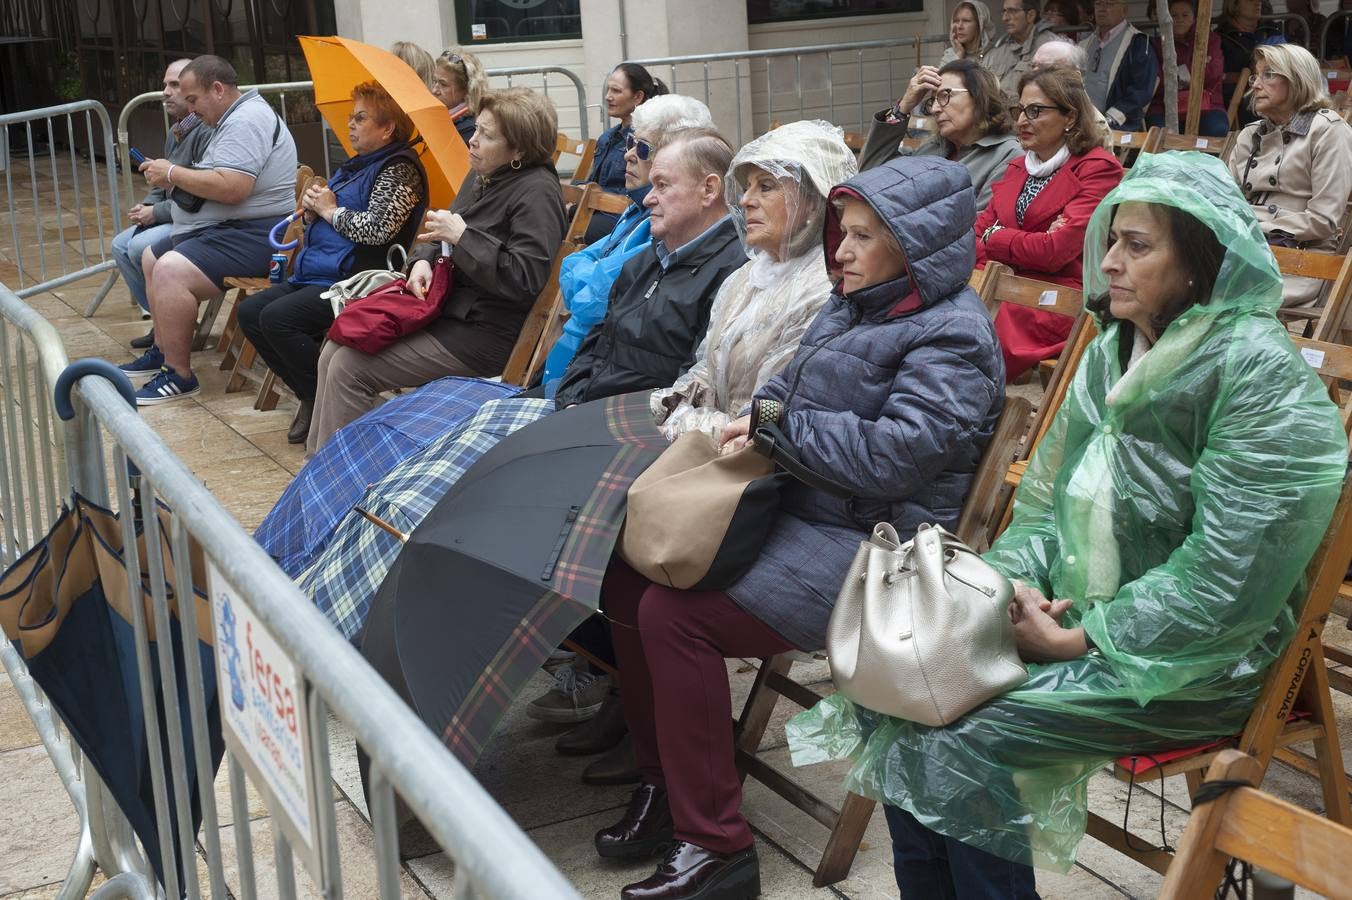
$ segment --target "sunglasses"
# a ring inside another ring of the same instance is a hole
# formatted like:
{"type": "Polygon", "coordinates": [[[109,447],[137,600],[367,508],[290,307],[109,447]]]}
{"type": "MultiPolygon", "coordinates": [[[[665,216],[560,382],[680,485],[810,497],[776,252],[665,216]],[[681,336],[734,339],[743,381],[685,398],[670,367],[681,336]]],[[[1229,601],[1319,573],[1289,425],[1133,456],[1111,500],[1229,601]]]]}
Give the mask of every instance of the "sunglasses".
{"type": "Polygon", "coordinates": [[[626,137],[626,151],[634,151],[636,156],[639,161],[648,161],[653,152],[653,147],[650,142],[636,138],[631,134],[626,137]]]}
{"type": "Polygon", "coordinates": [[[455,65],[457,64],[464,65],[464,58],[460,55],[447,51],[442,53],[440,58],[450,65],[455,65]]]}
{"type": "Polygon", "coordinates": [[[965,89],[943,88],[933,93],[922,105],[922,113],[926,115],[932,114],[933,110],[937,108],[939,109],[946,108],[952,100],[954,94],[971,92],[965,89]]]}
{"type": "Polygon", "coordinates": [[[1008,111],[1013,121],[1017,122],[1021,115],[1026,115],[1030,121],[1035,121],[1047,110],[1056,110],[1067,116],[1071,110],[1055,105],[1031,104],[1026,106],[1014,105],[1008,106],[1008,111]]]}

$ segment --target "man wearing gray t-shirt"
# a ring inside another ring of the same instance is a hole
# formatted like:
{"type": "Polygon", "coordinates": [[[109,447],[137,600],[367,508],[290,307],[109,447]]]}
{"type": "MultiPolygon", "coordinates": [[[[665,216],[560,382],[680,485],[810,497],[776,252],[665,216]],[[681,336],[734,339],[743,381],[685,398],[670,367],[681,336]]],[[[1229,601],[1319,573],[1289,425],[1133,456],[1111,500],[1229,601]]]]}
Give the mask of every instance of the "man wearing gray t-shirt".
{"type": "Polygon", "coordinates": [[[190,167],[159,159],[147,161],[139,168],[149,184],[169,191],[174,204],[172,234],[148,248],[142,257],[156,342],[140,358],[119,367],[131,378],[150,377],[136,395],[138,406],[168,402],[196,394],[200,388],[189,361],[199,303],[223,292],[225,277],[260,277],[267,274],[271,253],[267,234],[279,220],[294,212],[297,157],[293,137],[275,111],[254,91],[240,93],[234,68],[221,57],[206,55],[195,58],[178,76],[184,101],[215,132],[202,154],[190,167]]]}

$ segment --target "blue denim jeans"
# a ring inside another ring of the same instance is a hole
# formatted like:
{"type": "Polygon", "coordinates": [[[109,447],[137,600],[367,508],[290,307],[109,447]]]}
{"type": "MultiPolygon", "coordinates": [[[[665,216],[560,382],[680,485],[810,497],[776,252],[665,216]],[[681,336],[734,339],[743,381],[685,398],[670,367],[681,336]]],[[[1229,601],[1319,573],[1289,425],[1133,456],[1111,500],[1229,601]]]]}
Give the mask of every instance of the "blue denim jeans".
{"type": "Polygon", "coordinates": [[[133,298],[142,310],[149,311],[145,278],[141,262],[143,251],[148,247],[171,233],[172,226],[169,222],[148,227],[132,226],[116,234],[112,241],[112,255],[123,278],[133,298]]]}
{"type": "Polygon", "coordinates": [[[1038,900],[1032,866],[1010,861],[929,830],[904,809],[884,804],[884,810],[893,845],[894,873],[902,897],[941,900],[1038,900]]]}

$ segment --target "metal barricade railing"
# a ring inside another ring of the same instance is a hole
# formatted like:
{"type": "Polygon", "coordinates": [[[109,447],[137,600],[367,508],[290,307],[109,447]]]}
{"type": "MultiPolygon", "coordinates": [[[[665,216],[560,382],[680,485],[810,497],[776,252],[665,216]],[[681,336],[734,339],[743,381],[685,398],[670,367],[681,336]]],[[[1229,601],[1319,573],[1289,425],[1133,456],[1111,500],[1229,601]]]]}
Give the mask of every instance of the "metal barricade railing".
{"type": "MultiPolygon", "coordinates": [[[[0,499],[4,520],[3,562],[9,564],[47,530],[72,486],[92,501],[120,512],[124,547],[136,546],[135,513],[154,523],[159,502],[168,507],[168,557],[155,540],[145,541],[153,627],[141,603],[130,603],[143,708],[163,714],[145,716],[146,747],[170,749],[150,756],[156,820],[166,869],[162,897],[252,898],[258,893],[293,899],[299,858],[325,898],[340,898],[355,861],[339,859],[328,737],[330,714],[343,724],[370,759],[369,790],[378,895],[383,900],[401,897],[395,792],[454,862],[456,898],[578,898],[577,892],[470,774],[327,621],[128,404],[129,385],[107,362],[86,359],[69,368],[54,327],[0,284],[0,356],[5,404],[0,409],[0,499]],[[195,542],[224,583],[213,582],[212,593],[227,589],[271,638],[298,674],[298,696],[309,700],[300,726],[307,738],[306,760],[315,790],[311,849],[292,840],[283,810],[228,743],[223,765],[229,776],[235,852],[228,880],[207,741],[206,690],[197,650],[198,628],[193,603],[171,604],[181,621],[178,649],[169,638],[147,643],[148,628],[162,636],[172,634],[165,572],[172,572],[174,595],[191,597],[190,541],[195,542]],[[246,780],[261,793],[271,818],[275,887],[259,886],[246,780]],[[186,785],[195,777],[200,786],[201,831],[191,834],[186,785]],[[180,689],[190,698],[186,715],[179,708],[180,689]],[[150,670],[157,664],[162,687],[153,686],[150,670]]],[[[85,897],[97,863],[110,880],[92,896],[156,899],[158,889],[128,825],[90,766],[82,763],[9,641],[0,641],[0,654],[82,819],[82,833],[60,899],[85,897]]],[[[137,553],[126,553],[128,586],[143,584],[137,553]]]]}
{"type": "MultiPolygon", "coordinates": [[[[1319,39],[1318,54],[1321,55],[1327,52],[1329,34],[1335,22],[1352,16],[1352,10],[1338,9],[1328,14],[1321,30],[1319,39]]],[[[1344,46],[1342,50],[1344,54],[1352,53],[1352,46],[1344,46]]]]}
{"type": "MultiPolygon", "coordinates": [[[[561,75],[572,84],[576,94],[577,119],[583,141],[588,137],[586,91],[581,79],[569,69],[555,66],[486,69],[485,74],[489,79],[505,78],[508,86],[512,86],[518,78],[531,75],[540,75],[540,91],[552,100],[550,75],[561,75]]],[[[136,169],[126,154],[130,147],[128,127],[130,118],[136,108],[154,103],[161,103],[163,96],[162,91],[150,91],[134,97],[123,106],[117,121],[116,136],[120,154],[118,158],[122,168],[124,194],[129,197],[134,195],[132,176],[136,169]]],[[[257,90],[265,96],[277,95],[281,114],[285,120],[287,113],[287,95],[298,93],[312,94],[313,81],[242,85],[241,90],[257,90]]],[[[320,122],[323,134],[324,171],[331,173],[333,168],[329,154],[328,125],[321,115],[320,122]]],[[[166,115],[165,120],[166,132],[169,124],[166,115]]]]}
{"type": "MultiPolygon", "coordinates": [[[[772,49],[628,60],[667,75],[670,91],[696,97],[708,104],[716,92],[730,91],[735,95],[736,143],[740,147],[750,137],[744,133],[745,103],[750,101],[752,136],[767,131],[777,116],[800,119],[808,117],[823,118],[845,127],[851,120],[840,113],[851,112],[858,131],[865,131],[872,114],[878,107],[893,102],[921,62],[924,46],[949,43],[947,34],[772,49]],[[804,59],[824,56],[822,79],[809,89],[804,84],[804,59]],[[783,61],[793,63],[790,91],[775,87],[775,68],[783,61]],[[758,84],[764,87],[765,103],[756,104],[755,88],[758,84]],[[853,77],[836,78],[836,70],[853,71],[853,77]],[[837,62],[836,55],[853,54],[853,61],[837,62]],[[868,84],[884,85],[870,96],[868,84]],[[837,102],[838,87],[847,99],[837,102]]],[[[599,110],[603,129],[606,121],[604,110],[599,110]]]]}
{"type": "Polygon", "coordinates": [[[111,247],[113,237],[120,229],[122,211],[117,180],[110,165],[101,175],[98,163],[100,152],[108,162],[115,157],[113,133],[108,113],[101,103],[89,99],[55,106],[0,115],[0,144],[11,149],[10,130],[22,128],[25,150],[10,151],[3,173],[8,220],[6,230],[13,247],[17,295],[26,297],[105,272],[109,273],[89,308],[90,315],[118,277],[111,247]],[[38,196],[48,190],[43,181],[49,181],[56,208],[45,208],[38,196]]]}

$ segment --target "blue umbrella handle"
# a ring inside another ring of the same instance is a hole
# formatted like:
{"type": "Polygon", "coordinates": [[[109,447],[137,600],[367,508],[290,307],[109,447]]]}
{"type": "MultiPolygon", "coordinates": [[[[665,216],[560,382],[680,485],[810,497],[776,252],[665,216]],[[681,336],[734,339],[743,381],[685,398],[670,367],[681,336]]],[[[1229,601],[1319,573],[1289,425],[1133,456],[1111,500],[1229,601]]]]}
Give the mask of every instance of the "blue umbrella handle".
{"type": "Polygon", "coordinates": [[[59,376],[54,389],[54,404],[58,417],[65,422],[74,418],[75,413],[71,399],[71,392],[76,381],[88,375],[99,375],[107,378],[134,409],[136,409],[135,391],[125,373],[110,362],[100,359],[83,359],[70,364],[59,376]]]}
{"type": "Polygon", "coordinates": [[[298,218],[298,213],[293,213],[275,224],[269,233],[269,242],[273,249],[279,251],[289,250],[297,247],[299,243],[299,239],[295,239],[287,243],[282,243],[279,234],[279,230],[283,230],[298,218]]]}

